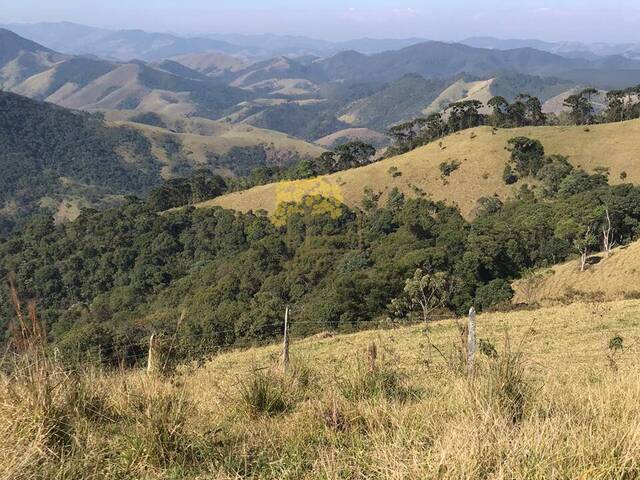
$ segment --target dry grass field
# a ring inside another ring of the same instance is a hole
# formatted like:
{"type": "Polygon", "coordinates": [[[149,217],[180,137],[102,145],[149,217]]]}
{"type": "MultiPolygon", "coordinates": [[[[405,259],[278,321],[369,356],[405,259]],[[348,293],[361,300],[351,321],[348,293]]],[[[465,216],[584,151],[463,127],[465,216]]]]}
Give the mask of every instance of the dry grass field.
{"type": "MultiPolygon", "coordinates": [[[[524,181],[508,187],[502,180],[502,173],[510,154],[505,148],[508,140],[516,136],[525,136],[537,139],[543,143],[546,153],[567,155],[574,166],[590,170],[602,166],[610,168],[610,183],[621,183],[620,174],[626,172],[625,182],[640,183],[640,120],[590,126],[533,127],[495,130],[487,126],[463,131],[405,154],[359,168],[340,172],[318,178],[316,183],[329,184],[349,206],[359,206],[366,186],[385,194],[395,186],[410,197],[424,191],[434,200],[442,200],[459,206],[464,215],[470,216],[478,198],[495,194],[504,199],[514,194],[524,181]],[[461,162],[460,167],[444,180],[438,165],[454,160],[461,162]],[[389,171],[393,166],[401,175],[389,171]]],[[[204,207],[217,205],[242,211],[264,209],[270,212],[275,210],[281,189],[296,191],[299,199],[310,193],[306,187],[314,182],[296,181],[265,185],[220,197],[198,205],[204,207]]]]}
{"type": "Polygon", "coordinates": [[[141,372],[103,373],[96,371],[74,373],[61,370],[43,356],[34,355],[18,363],[0,378],[0,479],[124,478],[129,479],[521,479],[631,479],[640,477],[640,381],[636,371],[640,365],[640,300],[627,300],[608,303],[579,303],[536,310],[478,315],[479,351],[474,376],[468,380],[458,353],[460,335],[454,319],[432,323],[427,333],[423,326],[388,328],[346,335],[325,334],[292,343],[292,364],[286,376],[278,372],[279,345],[221,354],[199,367],[182,367],[169,378],[150,377],[141,372]],[[378,348],[375,360],[366,352],[372,343],[378,348]]]}
{"type": "Polygon", "coordinates": [[[583,298],[587,298],[603,300],[619,300],[627,298],[640,298],[640,242],[636,242],[614,249],[608,258],[602,252],[589,257],[589,263],[585,271],[581,273],[578,259],[573,260],[538,272],[534,275],[514,283],[514,303],[524,303],[549,304],[583,298]]]}
{"type": "Polygon", "coordinates": [[[287,135],[283,133],[259,128],[246,124],[230,124],[198,117],[182,118],[172,115],[159,115],[168,128],[167,129],[129,121],[137,114],[132,111],[109,111],[106,118],[114,125],[125,125],[141,131],[151,142],[154,155],[169,166],[173,163],[168,157],[162,146],[168,137],[172,137],[178,140],[183,147],[181,153],[187,161],[196,166],[207,164],[207,153],[223,154],[229,151],[232,147],[245,147],[263,145],[272,150],[274,155],[286,158],[296,156],[314,158],[326,151],[321,147],[287,135]]]}

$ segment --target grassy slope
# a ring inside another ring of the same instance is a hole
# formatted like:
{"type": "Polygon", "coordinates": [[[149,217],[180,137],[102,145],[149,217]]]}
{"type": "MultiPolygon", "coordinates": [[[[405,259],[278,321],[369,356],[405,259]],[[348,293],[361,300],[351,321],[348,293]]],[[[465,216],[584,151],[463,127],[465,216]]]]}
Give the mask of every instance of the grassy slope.
{"type": "MultiPolygon", "coordinates": [[[[486,104],[493,96],[491,89],[494,79],[467,82],[461,78],[446,89],[424,110],[425,114],[440,112],[448,107],[452,103],[464,100],[478,100],[486,104]]],[[[482,109],[483,113],[491,109],[485,108],[482,109]]]]}
{"type": "MultiPolygon", "coordinates": [[[[278,345],[222,354],[199,368],[165,381],[140,374],[86,375],[57,382],[52,407],[42,412],[31,405],[32,392],[8,381],[0,383],[0,399],[3,403],[0,427],[0,478],[56,478],[70,475],[76,478],[132,478],[395,479],[528,478],[543,479],[586,478],[593,479],[636,478],[640,472],[640,382],[637,377],[640,300],[600,304],[581,304],[530,311],[479,315],[478,337],[492,341],[504,356],[504,332],[508,330],[514,344],[526,338],[520,349],[524,354],[522,384],[508,383],[523,393],[523,417],[514,424],[506,414],[499,378],[487,359],[479,354],[475,382],[468,383],[461,371],[449,370],[433,348],[429,355],[427,336],[419,326],[297,341],[294,334],[291,350],[293,367],[308,370],[308,382],[293,384],[289,411],[275,416],[248,413],[240,397],[255,369],[268,375],[278,358],[278,345]],[[401,375],[400,381],[414,393],[406,402],[389,393],[359,400],[343,395],[345,381],[356,382],[367,374],[353,370],[371,342],[377,343],[381,372],[401,375]],[[73,443],[64,455],[57,455],[48,427],[60,418],[73,443]],[[616,334],[624,338],[625,350],[615,358],[615,373],[607,357],[609,339],[616,334]]],[[[431,325],[430,340],[447,356],[459,337],[453,320],[431,325]]]]}
{"type": "Polygon", "coordinates": [[[509,138],[522,135],[538,139],[543,143],[547,154],[566,154],[574,165],[589,170],[599,166],[611,167],[611,183],[620,182],[620,172],[627,171],[627,182],[640,183],[640,142],[640,120],[621,123],[591,126],[588,130],[583,127],[531,127],[515,129],[501,129],[493,133],[491,127],[482,127],[457,133],[442,140],[420,148],[406,154],[359,168],[341,172],[311,180],[285,182],[256,187],[247,191],[233,193],[199,205],[203,207],[218,205],[243,211],[262,209],[273,212],[279,201],[299,199],[308,193],[329,193],[350,206],[358,205],[362,199],[364,187],[368,187],[384,193],[395,187],[410,195],[414,195],[414,186],[422,189],[434,199],[458,204],[464,214],[469,215],[479,197],[497,195],[503,199],[513,194],[523,182],[519,182],[514,186],[506,186],[502,179],[502,172],[510,154],[504,149],[509,138]],[[448,178],[448,183],[443,182],[439,168],[440,162],[459,160],[462,166],[448,178]],[[389,167],[395,167],[403,174],[394,178],[389,172],[389,167]]]}
{"type": "MultiPolygon", "coordinates": [[[[625,301],[607,304],[580,304],[529,311],[480,315],[478,319],[478,338],[490,340],[501,353],[506,331],[515,343],[522,340],[530,378],[538,391],[530,396],[530,415],[518,428],[506,424],[482,404],[481,393],[474,393],[459,376],[442,370],[443,362],[434,351],[430,366],[426,338],[421,326],[294,342],[291,348],[294,361],[309,366],[317,377],[319,394],[288,416],[238,429],[243,437],[267,443],[273,438],[272,451],[276,464],[286,472],[294,452],[287,450],[287,443],[296,445],[314,460],[310,478],[577,478],[607,478],[607,471],[614,462],[608,451],[614,436],[636,435],[640,426],[638,405],[627,401],[640,398],[640,383],[621,371],[619,378],[611,374],[606,356],[608,340],[615,335],[621,335],[629,346],[638,336],[640,301],[625,301]],[[329,431],[317,417],[330,406],[340,378],[350,377],[355,362],[366,357],[366,349],[371,342],[376,342],[383,358],[406,376],[408,384],[422,392],[422,399],[402,405],[373,399],[351,407],[338,397],[339,412],[361,428],[341,433],[329,431]],[[282,460],[274,453],[279,449],[285,456],[282,460]]],[[[233,386],[253,368],[270,366],[281,350],[276,346],[220,356],[186,382],[187,390],[210,418],[218,418],[233,386]]],[[[431,327],[432,342],[447,355],[458,340],[458,331],[453,321],[442,321],[431,327]]],[[[636,437],[619,442],[620,459],[640,454],[640,443],[636,437]]],[[[618,364],[624,372],[637,365],[637,346],[625,352],[618,364]]],[[[482,379],[477,388],[482,391],[482,379]]]]}
{"type": "Polygon", "coordinates": [[[550,303],[584,297],[611,300],[621,299],[631,296],[635,298],[640,296],[640,287],[638,280],[640,273],[640,241],[632,244],[614,249],[610,257],[606,258],[603,253],[592,256],[587,270],[581,273],[578,259],[570,261],[539,272],[542,276],[535,279],[517,281],[514,285],[515,294],[514,303],[550,303]]]}
{"type": "Polygon", "coordinates": [[[341,130],[316,140],[315,143],[327,148],[331,148],[337,140],[347,139],[354,140],[361,140],[365,142],[369,142],[373,144],[386,142],[388,140],[387,136],[379,132],[366,128],[350,128],[341,130]]]}
{"type": "MultiPolygon", "coordinates": [[[[168,135],[179,139],[183,146],[183,151],[187,159],[195,165],[207,163],[207,152],[223,154],[233,147],[240,147],[251,146],[261,144],[272,145],[277,152],[296,152],[303,157],[316,157],[325,151],[323,148],[289,136],[283,133],[259,128],[244,124],[233,125],[200,118],[178,119],[173,116],[161,116],[172,130],[183,133],[175,133],[166,129],[124,120],[113,120],[113,124],[130,126],[143,132],[152,142],[154,146],[154,153],[157,157],[170,164],[166,154],[161,147],[164,140],[168,135]]],[[[109,117],[113,119],[128,117],[118,112],[110,112],[109,117]]]]}

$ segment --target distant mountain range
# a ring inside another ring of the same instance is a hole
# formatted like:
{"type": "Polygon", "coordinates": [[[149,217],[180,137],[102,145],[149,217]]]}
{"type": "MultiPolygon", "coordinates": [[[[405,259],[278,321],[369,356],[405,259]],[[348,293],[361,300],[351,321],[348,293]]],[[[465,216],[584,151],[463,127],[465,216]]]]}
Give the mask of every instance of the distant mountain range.
{"type": "Polygon", "coordinates": [[[545,101],[555,99],[549,105],[550,112],[562,109],[562,97],[582,86],[592,86],[605,90],[640,84],[640,61],[626,56],[562,55],[548,51],[565,47],[538,41],[500,41],[493,39],[469,39],[468,43],[481,43],[491,48],[480,48],[458,43],[409,40],[380,40],[366,39],[336,44],[299,37],[228,35],[211,38],[189,38],[135,31],[109,31],[67,23],[21,25],[16,30],[47,41],[46,46],[5,29],[0,29],[0,88],[39,100],[45,100],[68,108],[100,112],[128,111],[135,117],[149,112],[177,119],[198,117],[230,124],[244,124],[284,133],[309,141],[315,141],[342,131],[371,134],[370,130],[384,133],[392,124],[447,107],[450,102],[472,98],[486,101],[497,93],[511,100],[519,93],[530,93],[545,101]],[[257,60],[265,51],[294,50],[300,55],[283,55],[257,60]],[[328,55],[309,53],[345,47],[359,48],[368,52],[385,51],[367,54],[351,49],[328,55]],[[532,42],[541,49],[527,45],[532,42]]]}
{"type": "Polygon", "coordinates": [[[197,36],[181,36],[165,33],[151,33],[138,30],[111,30],[86,26],[68,22],[56,23],[8,24],[1,26],[29,39],[47,46],[54,50],[73,55],[93,55],[106,59],[125,61],[135,59],[154,61],[173,56],[214,51],[259,60],[283,55],[292,56],[327,56],[346,50],[353,49],[366,54],[401,48],[426,40],[417,38],[409,39],[356,39],[343,42],[332,42],[304,37],[267,34],[262,35],[212,34],[197,36]]]}
{"type": "MultiPolygon", "coordinates": [[[[329,41],[300,36],[265,34],[256,35],[211,33],[194,36],[146,32],[139,30],[110,30],[67,22],[51,23],[15,24],[0,25],[26,38],[63,53],[77,55],[93,55],[112,60],[125,61],[135,59],[155,61],[173,56],[214,51],[239,56],[253,60],[262,60],[283,55],[296,57],[309,55],[327,57],[343,51],[353,50],[366,55],[401,49],[415,44],[427,42],[427,38],[384,39],[362,38],[343,41],[329,41]]],[[[483,49],[506,50],[531,48],[567,57],[594,60],[598,57],[617,55],[633,59],[640,59],[640,43],[629,43],[617,44],[577,42],[551,42],[534,39],[499,39],[492,37],[470,37],[456,43],[483,49]]]]}
{"type": "Polygon", "coordinates": [[[572,58],[584,58],[592,60],[598,57],[618,55],[633,59],[640,59],[640,43],[609,44],[605,43],[561,42],[549,42],[533,39],[499,39],[492,37],[471,37],[459,42],[466,45],[479,48],[506,50],[522,48],[532,48],[553,53],[572,58]]]}

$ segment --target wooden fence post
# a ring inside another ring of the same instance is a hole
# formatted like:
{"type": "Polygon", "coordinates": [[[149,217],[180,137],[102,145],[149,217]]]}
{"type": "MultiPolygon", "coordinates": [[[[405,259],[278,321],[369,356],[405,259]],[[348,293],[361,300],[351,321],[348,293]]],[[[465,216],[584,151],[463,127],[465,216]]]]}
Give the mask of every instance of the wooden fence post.
{"type": "Polygon", "coordinates": [[[149,345],[147,367],[147,373],[151,375],[152,374],[158,374],[160,371],[160,361],[155,333],[152,333],[149,340],[149,345]]]}
{"type": "Polygon", "coordinates": [[[369,366],[369,370],[372,372],[376,370],[377,368],[376,362],[377,360],[377,347],[375,343],[376,342],[371,342],[368,348],[367,353],[369,366]]]}
{"type": "Polygon", "coordinates": [[[469,376],[472,376],[474,367],[474,359],[476,348],[476,312],[474,307],[471,307],[469,311],[468,323],[467,342],[467,372],[469,376]]]}
{"type": "Polygon", "coordinates": [[[288,305],[285,310],[284,329],[283,349],[282,356],[282,370],[283,374],[286,374],[288,369],[289,363],[289,338],[288,331],[289,309],[288,305]]]}

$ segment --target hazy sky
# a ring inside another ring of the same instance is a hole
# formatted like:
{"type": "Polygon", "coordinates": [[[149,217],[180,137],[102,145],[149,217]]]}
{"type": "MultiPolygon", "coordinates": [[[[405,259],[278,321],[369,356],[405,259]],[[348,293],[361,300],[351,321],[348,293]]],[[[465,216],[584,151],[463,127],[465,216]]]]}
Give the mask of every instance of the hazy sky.
{"type": "Polygon", "coordinates": [[[329,39],[345,39],[365,36],[402,38],[416,36],[433,39],[454,40],[474,35],[490,35],[505,38],[539,38],[553,40],[623,41],[640,42],[640,0],[422,0],[399,0],[395,2],[384,0],[307,0],[101,0],[0,0],[0,22],[32,22],[65,20],[97,26],[123,28],[140,28],[151,31],[171,31],[179,33],[275,33],[296,34],[329,39]]]}

